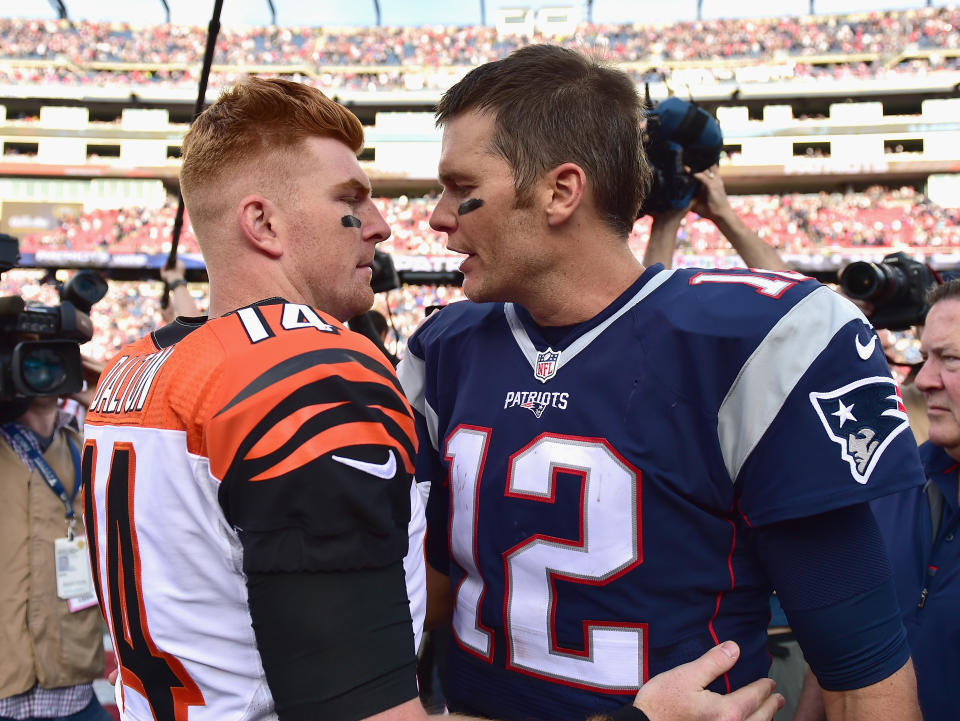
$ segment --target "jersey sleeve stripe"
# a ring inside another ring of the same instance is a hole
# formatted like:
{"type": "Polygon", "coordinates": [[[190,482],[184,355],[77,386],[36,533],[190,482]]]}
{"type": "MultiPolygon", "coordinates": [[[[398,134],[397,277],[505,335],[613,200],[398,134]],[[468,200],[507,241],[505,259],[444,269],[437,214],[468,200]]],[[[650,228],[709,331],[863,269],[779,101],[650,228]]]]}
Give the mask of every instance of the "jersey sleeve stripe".
{"type": "Polygon", "coordinates": [[[397,373],[403,390],[411,406],[422,414],[425,403],[425,362],[408,351],[397,367],[397,373]]]}
{"type": "Polygon", "coordinates": [[[408,351],[397,368],[397,372],[407,398],[412,408],[424,419],[431,445],[435,451],[439,449],[439,419],[437,414],[426,401],[425,394],[425,362],[411,353],[408,347],[408,351]]]}
{"type": "Polygon", "coordinates": [[[426,424],[431,444],[435,450],[439,450],[439,417],[437,413],[429,404],[425,404],[423,416],[426,424]]]}
{"type": "Polygon", "coordinates": [[[355,363],[360,365],[391,385],[398,393],[402,393],[402,389],[392,372],[377,360],[358,351],[344,348],[330,348],[309,351],[282,361],[261,374],[241,390],[223,407],[215,415],[221,415],[254,395],[284,379],[305,371],[312,371],[316,373],[318,369],[333,368],[329,374],[337,373],[355,375],[352,371],[344,371],[355,363]]]}
{"type": "MultiPolygon", "coordinates": [[[[298,409],[269,429],[253,446],[247,453],[246,458],[261,458],[274,452],[293,437],[307,422],[329,410],[346,406],[347,400],[339,403],[320,403],[298,409]]],[[[380,405],[372,405],[368,407],[389,417],[398,428],[407,438],[411,446],[416,447],[416,440],[405,427],[409,428],[409,417],[404,410],[387,408],[380,405]]]]}
{"type": "Polygon", "coordinates": [[[302,467],[328,453],[347,447],[357,445],[380,445],[394,447],[402,457],[408,472],[413,473],[411,460],[406,450],[390,434],[381,423],[373,422],[358,422],[338,425],[321,432],[293,452],[283,457],[280,462],[248,480],[261,481],[281,476],[302,467]]]}
{"type": "Polygon", "coordinates": [[[268,394],[258,393],[238,403],[228,402],[207,427],[207,449],[217,447],[221,451],[212,456],[222,460],[211,468],[217,478],[226,478],[233,468],[245,476],[249,471],[248,463],[253,462],[257,468],[251,475],[274,475],[264,469],[273,465],[272,454],[292,453],[301,446],[309,446],[314,450],[301,452],[317,458],[332,449],[316,451],[314,444],[318,435],[336,426],[355,424],[377,424],[385,441],[343,437],[343,444],[350,445],[373,443],[395,447],[412,473],[412,459],[416,448],[415,431],[408,404],[394,384],[386,383],[381,376],[362,369],[354,375],[365,380],[350,380],[349,370],[357,371],[357,364],[317,367],[310,372],[298,372],[293,377],[278,374],[268,394]]]}
{"type": "Polygon", "coordinates": [[[851,320],[865,319],[857,307],[829,288],[821,287],[806,296],[781,318],[760,343],[744,365],[721,405],[718,415],[718,436],[730,481],[734,483],[748,457],[776,417],[791,392],[812,363],[824,350],[838,331],[851,320]]]}
{"type": "Polygon", "coordinates": [[[263,457],[277,450],[293,436],[306,422],[328,410],[342,406],[348,402],[343,401],[338,403],[329,403],[317,404],[301,407],[277,423],[260,438],[247,453],[245,457],[251,459],[263,457]]]}
{"type": "MultiPolygon", "coordinates": [[[[379,405],[371,405],[370,407],[381,412],[393,420],[400,428],[404,429],[411,428],[409,421],[410,416],[405,409],[400,409],[390,408],[379,405]]],[[[415,431],[411,434],[408,434],[408,438],[414,450],[417,445],[417,441],[415,431]]]]}
{"type": "MultiPolygon", "coordinates": [[[[340,425],[379,424],[385,433],[395,441],[392,445],[397,449],[409,472],[413,472],[412,459],[416,446],[416,441],[413,429],[406,412],[400,409],[391,410],[379,405],[371,405],[367,408],[377,413],[362,412],[362,408],[351,408],[348,403],[319,404],[298,409],[269,429],[245,454],[244,459],[248,461],[266,457],[291,441],[310,422],[316,420],[324,429],[340,425]],[[330,421],[319,416],[328,411],[338,411],[336,420],[330,421]],[[386,417],[370,418],[379,414],[386,417]]],[[[361,441],[353,444],[348,443],[344,445],[354,445],[367,442],[361,441]]],[[[314,433],[310,438],[316,438],[319,434],[314,433]]]]}

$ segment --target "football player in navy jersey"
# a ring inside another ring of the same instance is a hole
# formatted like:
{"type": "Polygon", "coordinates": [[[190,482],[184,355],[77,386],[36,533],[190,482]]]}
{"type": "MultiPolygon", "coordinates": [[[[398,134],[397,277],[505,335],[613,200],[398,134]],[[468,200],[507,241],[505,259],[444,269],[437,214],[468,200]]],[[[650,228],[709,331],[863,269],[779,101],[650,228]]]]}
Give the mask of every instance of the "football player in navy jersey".
{"type": "Polygon", "coordinates": [[[738,665],[711,687],[726,693],[767,674],[768,597],[774,587],[822,687],[829,719],[919,719],[915,679],[882,541],[868,505],[870,499],[924,482],[900,397],[871,326],[854,305],[815,281],[790,271],[644,268],[626,245],[650,175],[639,140],[643,106],[629,77],[560,47],[536,44],[473,70],[442,96],[436,115],[444,130],[438,176],[444,189],[430,220],[463,259],[465,301],[431,314],[410,340],[399,374],[418,422],[417,479],[429,484],[427,556],[433,593],[431,619],[449,615],[453,637],[447,653],[445,693],[452,711],[522,721],[580,719],[592,713],[616,715],[649,677],[696,657],[724,637],[737,640],[743,653],[738,665]]]}

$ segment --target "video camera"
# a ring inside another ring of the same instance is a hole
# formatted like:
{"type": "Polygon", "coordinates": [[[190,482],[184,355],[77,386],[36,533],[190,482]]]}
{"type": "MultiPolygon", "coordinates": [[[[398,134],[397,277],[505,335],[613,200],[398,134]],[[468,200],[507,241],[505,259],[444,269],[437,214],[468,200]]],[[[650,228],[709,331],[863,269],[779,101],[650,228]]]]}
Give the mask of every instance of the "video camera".
{"type": "Polygon", "coordinates": [[[400,280],[392,258],[388,253],[376,249],[372,266],[371,287],[375,293],[385,292],[400,287],[400,280]]]}
{"type": "MultiPolygon", "coordinates": [[[[57,306],[27,305],[20,296],[0,296],[0,403],[37,396],[70,394],[80,391],[84,384],[80,345],[92,338],[93,329],[89,314],[92,305],[104,297],[108,283],[93,270],[81,270],[64,284],[57,284],[61,303],[57,306]],[[36,340],[23,338],[35,335],[36,340]]],[[[0,274],[16,267],[20,259],[18,238],[0,233],[0,274]]]]}
{"type": "Polygon", "coordinates": [[[861,261],[851,263],[842,270],[839,281],[844,294],[851,298],[872,303],[875,310],[869,317],[873,327],[895,330],[904,330],[923,323],[929,307],[924,298],[929,288],[941,282],[938,274],[927,265],[911,258],[904,253],[898,252],[885,256],[880,263],[861,261]]]}
{"type": "Polygon", "coordinates": [[[653,170],[653,183],[637,217],[654,212],[683,208],[690,204],[702,185],[691,174],[702,172],[718,162],[723,144],[722,132],[716,119],[705,110],[695,104],[676,97],[670,97],[661,101],[646,113],[646,127],[644,133],[644,148],[653,170]]]}

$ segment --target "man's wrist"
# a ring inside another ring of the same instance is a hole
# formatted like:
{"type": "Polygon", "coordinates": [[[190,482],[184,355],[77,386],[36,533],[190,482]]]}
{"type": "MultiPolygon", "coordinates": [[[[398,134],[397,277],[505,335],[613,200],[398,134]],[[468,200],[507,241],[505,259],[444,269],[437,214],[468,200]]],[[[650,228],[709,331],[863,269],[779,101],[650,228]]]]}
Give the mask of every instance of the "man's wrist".
{"type": "Polygon", "coordinates": [[[745,226],[742,220],[732,208],[728,207],[715,214],[711,214],[709,218],[721,231],[725,233],[736,228],[740,225],[745,226]]]}
{"type": "Polygon", "coordinates": [[[187,286],[187,281],[182,278],[178,278],[168,283],[168,290],[172,291],[179,287],[183,287],[187,286]]]}

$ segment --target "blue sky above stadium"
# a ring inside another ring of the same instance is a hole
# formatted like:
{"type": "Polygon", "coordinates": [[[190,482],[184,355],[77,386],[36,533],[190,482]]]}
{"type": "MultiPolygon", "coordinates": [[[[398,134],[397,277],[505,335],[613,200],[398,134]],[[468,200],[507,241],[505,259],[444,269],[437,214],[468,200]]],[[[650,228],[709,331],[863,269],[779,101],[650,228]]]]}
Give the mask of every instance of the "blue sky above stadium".
{"type": "MultiPolygon", "coordinates": [[[[472,25],[481,23],[480,0],[379,0],[383,25],[399,26],[446,25],[472,25]]],[[[282,26],[355,25],[373,25],[376,20],[373,0],[272,0],[277,14],[277,24],[282,26]]],[[[696,0],[594,0],[593,16],[594,22],[627,23],[655,23],[694,19],[696,15],[696,0]]],[[[115,20],[138,24],[153,24],[165,22],[166,14],[162,0],[62,0],[71,19],[108,21],[115,20]]],[[[760,10],[755,0],[703,0],[704,18],[803,15],[809,10],[809,0],[766,0],[760,10]]],[[[271,19],[269,0],[224,0],[221,21],[224,26],[267,25],[271,19]]],[[[818,13],[860,12],[881,9],[919,8],[925,5],[925,0],[819,0],[814,5],[818,13]]],[[[167,0],[172,23],[184,25],[207,25],[212,12],[215,0],[167,0]]],[[[43,0],[0,0],[0,17],[41,18],[56,18],[55,3],[43,0]]],[[[493,24],[495,9],[503,7],[573,6],[586,18],[586,2],[579,0],[572,2],[485,0],[487,24],[493,24]]],[[[933,4],[943,6],[942,0],[933,4]]]]}

